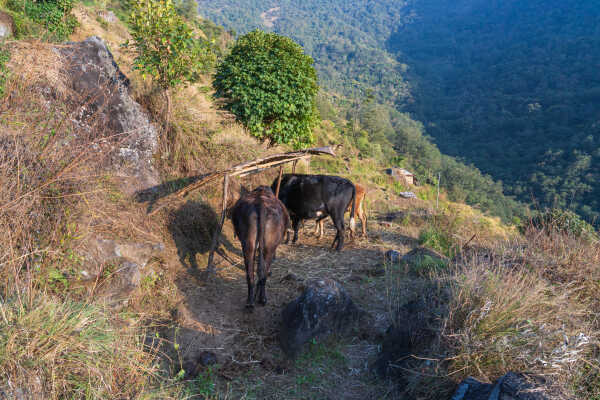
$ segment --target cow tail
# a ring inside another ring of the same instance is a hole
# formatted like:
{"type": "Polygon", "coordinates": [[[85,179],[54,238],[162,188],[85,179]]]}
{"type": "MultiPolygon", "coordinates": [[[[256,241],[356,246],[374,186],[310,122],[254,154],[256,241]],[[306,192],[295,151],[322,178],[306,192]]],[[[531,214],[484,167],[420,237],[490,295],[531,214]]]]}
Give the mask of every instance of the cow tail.
{"type": "Polygon", "coordinates": [[[264,262],[265,235],[266,219],[266,209],[264,203],[260,208],[258,215],[257,241],[259,245],[258,271],[259,283],[262,278],[266,278],[266,274],[264,262]]]}
{"type": "Polygon", "coordinates": [[[353,183],[352,188],[352,206],[350,216],[350,229],[352,233],[353,234],[354,234],[356,225],[355,222],[356,201],[356,189],[353,183]]]}

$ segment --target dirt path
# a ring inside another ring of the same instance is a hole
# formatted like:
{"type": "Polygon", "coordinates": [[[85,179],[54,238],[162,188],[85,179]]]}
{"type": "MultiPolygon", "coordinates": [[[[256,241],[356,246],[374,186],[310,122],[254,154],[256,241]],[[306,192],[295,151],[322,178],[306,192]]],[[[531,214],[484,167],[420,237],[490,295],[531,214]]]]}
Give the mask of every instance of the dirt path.
{"type": "Polygon", "coordinates": [[[251,315],[244,311],[247,290],[243,262],[237,241],[231,240],[235,247],[227,254],[240,263],[233,265],[224,261],[218,266],[217,277],[207,282],[203,281],[195,271],[178,263],[176,283],[184,299],[178,308],[178,321],[177,342],[183,359],[194,359],[205,349],[218,354],[220,366],[215,378],[221,394],[223,390],[229,393],[228,398],[293,399],[345,399],[390,398],[390,389],[387,383],[375,380],[368,368],[378,350],[378,344],[360,336],[330,339],[327,343],[312,343],[296,362],[286,363],[277,343],[278,324],[283,306],[298,296],[305,280],[320,278],[332,278],[342,283],[357,304],[372,315],[376,326],[370,328],[384,332],[388,325],[385,276],[372,272],[382,268],[384,251],[391,248],[406,252],[415,246],[415,240],[374,222],[370,224],[369,240],[359,239],[347,244],[341,254],[329,249],[335,233],[330,224],[322,241],[318,241],[312,234],[313,223],[308,221],[297,245],[281,245],[272,268],[272,274],[267,283],[268,305],[258,308],[251,315]],[[292,273],[299,279],[284,279],[292,273]]]}

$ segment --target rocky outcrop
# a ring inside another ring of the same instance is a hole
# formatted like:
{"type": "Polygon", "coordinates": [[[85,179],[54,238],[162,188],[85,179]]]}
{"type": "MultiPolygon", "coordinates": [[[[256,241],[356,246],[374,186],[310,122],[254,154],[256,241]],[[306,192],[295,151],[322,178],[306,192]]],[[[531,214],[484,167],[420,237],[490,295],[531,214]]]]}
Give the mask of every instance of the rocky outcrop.
{"type": "Polygon", "coordinates": [[[164,245],[160,243],[149,243],[119,242],[112,240],[93,237],[87,241],[87,250],[85,256],[85,267],[81,272],[83,280],[95,280],[102,274],[108,273],[109,282],[100,293],[111,303],[116,304],[128,298],[131,293],[141,284],[143,277],[155,275],[157,272],[146,267],[151,259],[159,255],[164,249],[164,245]]]}
{"type": "Polygon", "coordinates": [[[539,377],[530,376],[509,372],[499,379],[493,384],[482,383],[471,377],[464,380],[459,386],[451,400],[544,400],[557,399],[562,397],[555,394],[551,394],[544,379],[539,377]]]}
{"type": "MultiPolygon", "coordinates": [[[[159,175],[153,164],[153,156],[158,144],[158,135],[149,115],[129,94],[129,81],[119,68],[103,40],[94,36],[80,42],[70,42],[54,48],[53,52],[60,57],[62,90],[48,91],[73,110],[70,117],[73,125],[73,134],[58,145],[67,147],[78,140],[99,156],[93,159],[93,167],[103,174],[108,174],[112,176],[120,192],[132,196],[141,191],[152,190],[160,184],[159,175]]],[[[110,305],[122,304],[141,283],[145,277],[157,273],[148,267],[149,260],[158,255],[165,249],[162,243],[144,243],[133,237],[129,240],[114,240],[106,234],[90,231],[79,246],[84,259],[78,280],[84,282],[96,282],[101,278],[105,283],[95,292],[105,298],[110,305]]],[[[88,215],[80,216],[79,225],[93,227],[88,215]]]]}
{"type": "Polygon", "coordinates": [[[289,358],[297,355],[305,343],[317,336],[321,337],[334,333],[343,334],[349,331],[358,320],[361,314],[349,296],[340,284],[330,279],[307,281],[304,292],[296,299],[285,306],[282,315],[282,320],[279,341],[284,352],[289,358]]]}
{"type": "Polygon", "coordinates": [[[80,42],[71,42],[56,49],[61,54],[65,71],[68,78],[67,84],[71,90],[72,101],[83,105],[79,114],[74,122],[84,131],[94,131],[96,135],[107,137],[106,142],[113,146],[107,167],[113,169],[122,179],[121,191],[129,195],[159,185],[159,176],[152,163],[152,157],[157,147],[157,132],[148,115],[142,108],[129,94],[129,81],[117,66],[111,53],[102,39],[94,36],[80,42]]]}
{"type": "Polygon", "coordinates": [[[13,18],[8,13],[1,11],[0,12],[0,40],[5,39],[13,35],[14,25],[13,18]]]}

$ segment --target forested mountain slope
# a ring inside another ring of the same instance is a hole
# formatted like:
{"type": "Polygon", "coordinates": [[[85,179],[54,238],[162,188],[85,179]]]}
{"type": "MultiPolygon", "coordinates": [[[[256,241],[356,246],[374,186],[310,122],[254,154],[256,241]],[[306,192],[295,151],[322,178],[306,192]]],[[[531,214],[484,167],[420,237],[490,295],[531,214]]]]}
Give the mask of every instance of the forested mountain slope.
{"type": "MultiPolygon", "coordinates": [[[[533,201],[544,206],[571,207],[589,219],[596,218],[600,210],[598,177],[599,131],[600,76],[597,72],[600,61],[600,4],[593,1],[541,1],[537,0],[492,2],[476,0],[428,0],[352,2],[311,0],[305,2],[253,0],[238,1],[220,0],[210,2],[199,0],[200,12],[226,26],[242,32],[257,28],[277,31],[297,39],[315,59],[322,86],[346,95],[361,97],[366,89],[373,89],[377,100],[404,112],[409,111],[413,119],[423,121],[426,133],[432,136],[443,153],[459,157],[505,183],[508,192],[527,202],[533,201]]],[[[458,174],[446,174],[446,178],[462,178],[465,172],[458,174]]]]}
{"type": "Polygon", "coordinates": [[[404,77],[410,67],[394,58],[386,49],[389,39],[396,29],[414,19],[406,1],[377,0],[366,3],[355,1],[348,2],[311,0],[303,2],[285,1],[244,0],[240,1],[224,0],[211,1],[199,0],[200,14],[230,29],[243,33],[255,29],[272,30],[292,38],[302,44],[306,52],[314,58],[320,84],[327,93],[319,104],[322,117],[337,122],[344,120],[352,122],[347,126],[342,127],[346,136],[358,146],[362,156],[390,155],[392,145],[399,156],[398,163],[416,172],[421,180],[433,183],[441,176],[441,184],[448,192],[451,199],[474,205],[507,219],[524,214],[523,207],[504,195],[502,185],[477,170],[441,153],[429,140],[422,124],[403,111],[402,106],[413,101],[410,87],[404,77]],[[327,107],[332,97],[336,107],[327,107]]]}
{"type": "Polygon", "coordinates": [[[403,7],[407,1],[375,1],[367,2],[354,0],[329,2],[322,0],[295,1],[289,0],[280,1],[264,0],[198,0],[200,13],[219,24],[243,34],[254,29],[272,30],[290,37],[302,45],[307,53],[314,57],[317,61],[316,65],[321,81],[331,88],[348,95],[360,95],[360,89],[365,87],[374,87],[380,99],[402,101],[409,96],[408,86],[401,76],[407,67],[397,62],[385,50],[385,41],[400,24],[404,23],[403,7]]]}
{"type": "Polygon", "coordinates": [[[411,66],[411,82],[418,85],[413,91],[416,101],[410,108],[419,119],[428,122],[427,129],[443,152],[463,157],[507,184],[510,191],[525,200],[533,198],[547,206],[572,207],[588,218],[597,218],[600,207],[599,197],[600,117],[600,3],[592,1],[470,1],[417,0],[410,6],[415,22],[400,26],[388,42],[389,49],[411,66]]]}

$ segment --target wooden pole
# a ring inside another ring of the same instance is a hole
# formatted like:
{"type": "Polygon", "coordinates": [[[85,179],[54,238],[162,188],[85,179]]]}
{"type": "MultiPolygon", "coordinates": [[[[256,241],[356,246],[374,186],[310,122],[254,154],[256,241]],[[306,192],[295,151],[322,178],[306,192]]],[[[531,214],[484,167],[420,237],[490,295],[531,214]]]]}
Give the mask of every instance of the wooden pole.
{"type": "Polygon", "coordinates": [[[212,239],[208,261],[207,270],[208,275],[214,274],[215,270],[213,263],[214,254],[216,249],[218,245],[219,240],[218,239],[221,233],[225,218],[226,214],[227,199],[228,195],[228,191],[229,175],[225,174],[224,178],[223,187],[222,212],[220,221],[214,234],[212,239]]]}
{"type": "Polygon", "coordinates": [[[280,165],[279,172],[279,173],[276,190],[275,197],[278,198],[282,178],[283,170],[283,165],[280,165]]]}
{"type": "Polygon", "coordinates": [[[295,174],[296,172],[296,168],[298,161],[299,160],[295,160],[293,161],[292,170],[292,174],[295,174]]]}
{"type": "Polygon", "coordinates": [[[437,189],[436,206],[436,210],[438,209],[439,205],[439,192],[441,176],[441,173],[438,173],[437,189]]]}

